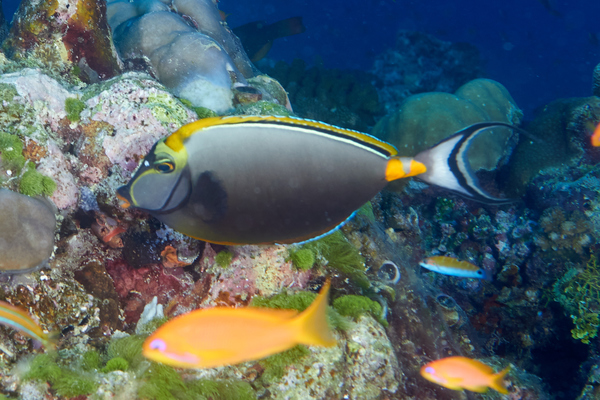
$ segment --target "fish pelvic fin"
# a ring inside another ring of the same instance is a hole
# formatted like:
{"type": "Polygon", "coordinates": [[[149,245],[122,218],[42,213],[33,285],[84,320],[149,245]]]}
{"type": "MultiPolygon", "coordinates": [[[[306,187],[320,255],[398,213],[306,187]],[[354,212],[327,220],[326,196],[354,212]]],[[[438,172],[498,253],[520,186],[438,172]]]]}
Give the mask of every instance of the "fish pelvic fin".
{"type": "Polygon", "coordinates": [[[304,311],[290,322],[296,332],[296,339],[298,343],[309,345],[328,347],[334,346],[336,342],[328,325],[327,316],[327,306],[328,294],[330,286],[330,280],[328,279],[318,295],[310,306],[304,311]]]}
{"type": "Polygon", "coordinates": [[[422,163],[410,157],[400,157],[394,156],[389,159],[386,169],[386,180],[389,182],[399,179],[419,175],[424,173],[427,171],[427,167],[422,163]]]}
{"type": "Polygon", "coordinates": [[[508,391],[505,384],[504,379],[505,375],[510,371],[510,366],[503,370],[493,375],[490,382],[489,386],[493,389],[497,391],[502,394],[508,394],[508,391]]]}
{"type": "Polygon", "coordinates": [[[417,177],[430,184],[448,189],[473,200],[489,204],[503,204],[515,202],[517,199],[495,197],[485,191],[480,185],[467,160],[467,152],[472,142],[478,134],[496,127],[505,127],[532,137],[529,133],[512,125],[501,122],[481,122],[469,126],[459,131],[432,147],[416,155],[414,160],[423,163],[428,170],[417,177]]]}

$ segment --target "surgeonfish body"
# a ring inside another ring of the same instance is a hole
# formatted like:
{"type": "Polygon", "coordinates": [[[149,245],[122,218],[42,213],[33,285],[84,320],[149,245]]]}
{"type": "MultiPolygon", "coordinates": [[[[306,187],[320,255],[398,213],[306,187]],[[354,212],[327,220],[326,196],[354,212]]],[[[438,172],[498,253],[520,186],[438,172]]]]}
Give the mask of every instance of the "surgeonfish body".
{"type": "Polygon", "coordinates": [[[461,390],[466,389],[475,392],[481,393],[486,392],[488,388],[492,388],[502,394],[508,394],[503,378],[509,371],[509,367],[496,374],[492,368],[476,360],[458,356],[453,356],[430,362],[421,368],[420,373],[426,379],[447,388],[454,390],[461,390]]]}
{"type": "Polygon", "coordinates": [[[481,189],[469,169],[464,155],[472,139],[483,130],[506,124],[498,123],[480,123],[465,129],[413,158],[398,156],[395,147],[366,134],[313,121],[286,117],[254,116],[211,117],[190,123],[154,145],[129,183],[117,190],[122,207],[134,206],[146,210],[167,225],[184,234],[205,241],[224,244],[260,244],[301,242],[326,233],[339,226],[356,210],[384,188],[389,181],[417,175],[427,182],[447,188],[475,200],[492,203],[504,203],[512,200],[495,198],[481,189]]]}
{"type": "Polygon", "coordinates": [[[492,279],[491,274],[487,271],[468,262],[455,259],[455,258],[444,256],[435,256],[424,259],[420,264],[423,268],[446,275],[461,277],[474,278],[490,280],[492,279]]]}
{"type": "Polygon", "coordinates": [[[326,312],[328,292],[330,284],[328,280],[311,305],[300,314],[293,310],[279,310],[248,307],[244,308],[218,307],[198,310],[179,316],[163,325],[143,343],[143,355],[151,360],[182,368],[209,368],[259,359],[288,349],[298,344],[313,345],[329,347],[336,343],[327,324],[326,312]]]}
{"type": "Polygon", "coordinates": [[[47,347],[54,347],[54,343],[47,333],[44,332],[41,328],[24,309],[14,306],[4,301],[0,301],[0,324],[8,326],[37,341],[38,342],[47,347]]]}

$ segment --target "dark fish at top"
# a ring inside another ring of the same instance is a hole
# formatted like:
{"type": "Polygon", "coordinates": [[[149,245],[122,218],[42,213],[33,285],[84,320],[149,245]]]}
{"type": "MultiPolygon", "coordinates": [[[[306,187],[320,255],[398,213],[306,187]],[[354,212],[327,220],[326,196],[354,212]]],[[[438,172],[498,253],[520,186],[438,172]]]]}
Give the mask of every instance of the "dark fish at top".
{"type": "Polygon", "coordinates": [[[550,2],[550,0],[538,0],[549,13],[554,16],[559,17],[563,17],[563,14],[558,11],[555,9],[553,7],[550,2]]]}
{"type": "Polygon", "coordinates": [[[512,126],[501,123],[479,123],[466,128],[414,157],[399,157],[395,147],[366,134],[333,126],[316,121],[285,117],[255,116],[230,116],[204,119],[188,124],[155,144],[129,183],[116,191],[123,208],[133,206],[145,210],[170,227],[184,234],[205,241],[226,244],[249,244],[294,243],[311,239],[334,230],[390,182],[401,178],[418,175],[423,181],[452,190],[472,199],[489,203],[505,203],[513,200],[493,197],[480,188],[466,161],[466,152],[473,138],[482,131],[498,126],[512,126]]]}
{"type": "Polygon", "coordinates": [[[302,22],[302,17],[294,17],[276,22],[272,24],[267,24],[263,21],[257,21],[248,23],[232,29],[233,33],[239,38],[247,54],[253,63],[265,57],[271,48],[274,40],[280,38],[299,34],[304,32],[305,28],[302,22]]]}

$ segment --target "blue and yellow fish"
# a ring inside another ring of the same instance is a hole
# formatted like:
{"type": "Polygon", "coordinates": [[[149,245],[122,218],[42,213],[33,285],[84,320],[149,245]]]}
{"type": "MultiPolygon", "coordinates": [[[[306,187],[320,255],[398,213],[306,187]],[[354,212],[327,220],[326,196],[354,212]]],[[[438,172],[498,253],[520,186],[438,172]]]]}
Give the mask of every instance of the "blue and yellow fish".
{"type": "Polygon", "coordinates": [[[479,123],[466,128],[414,157],[400,157],[396,148],[367,134],[341,128],[315,121],[286,117],[260,116],[233,116],[202,119],[184,126],[169,136],[156,143],[128,184],[119,188],[117,193],[123,207],[133,206],[145,210],[173,229],[197,239],[220,244],[264,244],[301,242],[329,232],[339,226],[360,207],[386,186],[388,182],[407,177],[416,176],[428,183],[443,187],[475,200],[490,203],[501,203],[513,201],[491,196],[479,186],[465,159],[468,147],[479,132],[498,126],[512,126],[495,122],[479,123]]]}
{"type": "Polygon", "coordinates": [[[451,257],[443,256],[431,256],[419,263],[422,267],[441,274],[459,277],[475,278],[480,279],[492,280],[491,273],[477,266],[466,261],[462,261],[451,257]]]}
{"type": "Polygon", "coordinates": [[[54,339],[47,334],[42,329],[31,317],[24,309],[12,305],[4,301],[0,301],[0,324],[8,326],[33,339],[48,348],[54,348],[55,344],[54,339]]]}

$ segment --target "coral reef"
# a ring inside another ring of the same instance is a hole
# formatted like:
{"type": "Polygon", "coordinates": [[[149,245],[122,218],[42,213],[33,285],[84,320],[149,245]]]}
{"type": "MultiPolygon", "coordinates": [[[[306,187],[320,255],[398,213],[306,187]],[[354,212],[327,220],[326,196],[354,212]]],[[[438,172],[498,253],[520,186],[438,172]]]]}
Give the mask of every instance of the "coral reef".
{"type": "Polygon", "coordinates": [[[600,98],[594,96],[586,98],[559,99],[545,106],[535,119],[526,125],[525,129],[542,140],[533,141],[527,138],[521,138],[506,169],[506,187],[510,187],[514,196],[519,196],[525,193],[527,185],[541,172],[567,165],[576,165],[582,163],[596,164],[600,159],[600,153],[590,145],[591,128],[600,121],[600,98]]]}
{"type": "Polygon", "coordinates": [[[23,0],[13,19],[9,35],[2,45],[10,57],[22,64],[43,68],[48,73],[72,82],[83,81],[88,83],[115,77],[121,70],[121,65],[111,39],[111,34],[106,17],[105,2],[97,2],[86,0],[69,1],[65,0],[46,1],[42,2],[23,0]]]}
{"type": "Polygon", "coordinates": [[[597,336],[600,325],[599,309],[600,305],[600,270],[595,255],[592,255],[589,260],[583,271],[573,268],[567,271],[554,285],[554,292],[555,300],[559,302],[563,307],[572,320],[575,326],[571,331],[573,338],[580,340],[584,343],[589,344],[591,339],[597,336]]]}
{"type": "MultiPolygon", "coordinates": [[[[434,92],[416,95],[406,98],[394,112],[381,119],[373,129],[372,134],[395,145],[402,155],[412,156],[432,146],[443,139],[473,123],[485,121],[499,121],[516,125],[520,123],[523,114],[506,89],[500,83],[487,79],[475,79],[458,88],[454,94],[434,92]]],[[[516,143],[516,138],[511,131],[505,128],[498,128],[482,134],[474,140],[468,154],[468,158],[473,169],[493,169],[507,157],[516,143]]]]}
{"type": "MultiPolygon", "coordinates": [[[[588,397],[598,390],[598,267],[595,257],[600,226],[600,181],[599,152],[589,146],[589,125],[597,122],[597,98],[567,100],[548,107],[529,129],[545,141],[538,146],[542,154],[557,156],[541,174],[535,156],[525,163],[533,148],[522,150],[520,161],[508,167],[522,169],[521,190],[526,190],[525,202],[493,207],[459,199],[413,180],[399,192],[383,191],[334,234],[295,246],[230,246],[210,244],[182,236],[141,211],[118,208],[114,190],[126,182],[155,141],[199,117],[215,112],[178,99],[148,74],[134,71],[87,86],[80,82],[90,71],[80,59],[59,58],[48,49],[63,39],[57,32],[26,49],[9,41],[16,58],[34,60],[47,50],[50,56],[34,65],[59,66],[52,72],[21,68],[17,62],[0,59],[0,190],[48,196],[58,209],[53,247],[47,266],[28,274],[0,275],[0,298],[27,310],[45,331],[57,333],[58,353],[46,353],[21,333],[0,325],[0,393],[13,398],[62,398],[235,399],[329,398],[412,400],[465,398],[465,393],[446,391],[422,379],[418,370],[430,360],[456,354],[479,359],[499,370],[513,364],[507,380],[511,398],[544,399],[561,392],[564,398],[588,397]],[[166,320],[198,308],[215,306],[244,307],[251,305],[304,309],[328,276],[332,283],[329,316],[338,344],[331,348],[298,347],[259,361],[206,370],[178,370],[144,360],[140,350],[145,337],[166,320]],[[445,255],[467,260],[495,276],[492,282],[437,275],[419,268],[419,261],[430,255],[445,255]]],[[[374,88],[360,77],[296,63],[284,66],[290,97],[317,95],[331,117],[368,126],[376,115],[374,88]]],[[[478,74],[476,67],[463,68],[475,55],[469,48],[438,43],[424,35],[400,35],[407,56],[395,91],[452,90],[478,74]],[[438,49],[422,59],[434,67],[409,67],[410,55],[424,57],[430,49],[438,49]],[[440,61],[446,50],[458,66],[440,61]]],[[[517,123],[521,116],[503,86],[488,80],[477,80],[451,93],[430,95],[441,109],[446,98],[477,109],[476,115],[517,123]]],[[[278,81],[263,75],[244,77],[247,86],[227,87],[237,113],[290,113],[290,101],[278,81]]],[[[19,29],[47,33],[89,5],[73,0],[67,14],[63,1],[23,3],[19,29]],[[53,7],[58,7],[46,23],[34,23],[53,7]]],[[[159,1],[136,2],[120,1],[113,17],[129,19],[166,12],[172,20],[181,17],[159,1]],[[157,11],[135,9],[143,4],[157,11]]],[[[200,17],[186,10],[186,31],[200,34],[200,17]]],[[[385,86],[394,79],[393,70],[382,67],[385,86]]],[[[454,121],[463,113],[449,107],[454,121]]],[[[398,53],[384,56],[390,66],[398,53]]],[[[428,109],[415,106],[420,119],[428,109]]],[[[214,37],[224,50],[227,43],[214,37]]],[[[506,154],[494,157],[492,166],[506,154]]]]}
{"type": "Polygon", "coordinates": [[[372,84],[373,76],[360,71],[344,71],[332,69],[327,69],[319,65],[307,68],[305,62],[299,59],[294,59],[290,64],[280,61],[273,65],[266,62],[259,64],[260,68],[266,73],[278,80],[288,93],[289,98],[294,106],[294,110],[300,117],[321,121],[351,129],[365,131],[375,123],[375,118],[383,114],[376,89],[372,84]]]}
{"type": "Polygon", "coordinates": [[[397,35],[395,46],[376,56],[370,72],[377,77],[377,90],[386,114],[394,112],[400,107],[400,103],[409,96],[426,92],[447,92],[452,93],[465,83],[481,76],[481,63],[478,49],[467,43],[454,43],[442,41],[426,33],[400,30],[397,35]]]}

